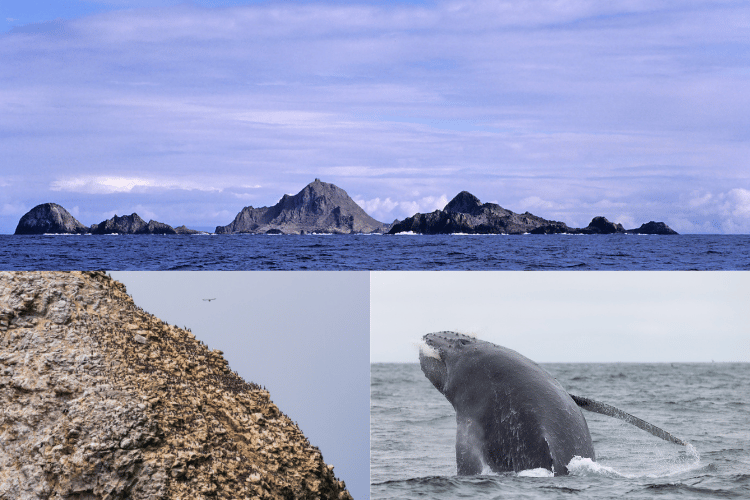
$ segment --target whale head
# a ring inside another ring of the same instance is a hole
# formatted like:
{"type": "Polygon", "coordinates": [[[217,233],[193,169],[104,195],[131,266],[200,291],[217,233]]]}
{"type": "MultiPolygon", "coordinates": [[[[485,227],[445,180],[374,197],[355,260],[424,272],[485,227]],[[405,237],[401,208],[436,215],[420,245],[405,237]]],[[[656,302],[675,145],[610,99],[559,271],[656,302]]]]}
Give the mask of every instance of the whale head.
{"type": "Polygon", "coordinates": [[[484,342],[471,336],[454,332],[443,331],[424,335],[422,339],[425,343],[420,346],[419,358],[422,371],[428,379],[444,395],[448,374],[448,364],[459,354],[467,348],[484,342]]]}

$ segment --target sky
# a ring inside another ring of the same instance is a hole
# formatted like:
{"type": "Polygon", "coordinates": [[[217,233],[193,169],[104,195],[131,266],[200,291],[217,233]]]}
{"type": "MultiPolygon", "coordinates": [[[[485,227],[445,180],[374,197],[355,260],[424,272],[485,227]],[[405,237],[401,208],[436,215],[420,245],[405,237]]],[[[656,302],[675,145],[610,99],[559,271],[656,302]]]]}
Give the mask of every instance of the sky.
{"type": "Polygon", "coordinates": [[[513,349],[536,362],[750,362],[750,309],[746,306],[750,292],[750,272],[546,272],[504,272],[372,272],[370,280],[371,321],[370,362],[418,362],[418,347],[424,334],[447,330],[474,335],[481,339],[513,349]]]}
{"type": "Polygon", "coordinates": [[[750,233],[750,57],[750,5],[743,1],[639,0],[600,2],[585,0],[357,2],[331,1],[209,1],[81,0],[68,2],[3,0],[0,17],[0,233],[12,233],[22,215],[39,203],[58,202],[86,226],[135,211],[144,219],[208,230],[230,223],[244,206],[272,206],[285,194],[295,194],[317,177],[345,189],[370,215],[385,222],[440,208],[464,189],[484,201],[584,228],[598,214],[631,229],[651,220],[662,221],[681,233],[750,233]]]}
{"type": "Polygon", "coordinates": [[[312,444],[319,447],[327,464],[333,465],[336,476],[344,481],[355,499],[369,499],[370,478],[369,473],[369,276],[367,272],[113,272],[112,277],[124,284],[138,306],[168,323],[187,328],[210,348],[222,350],[231,368],[247,381],[265,386],[278,408],[296,422],[312,444]]]}

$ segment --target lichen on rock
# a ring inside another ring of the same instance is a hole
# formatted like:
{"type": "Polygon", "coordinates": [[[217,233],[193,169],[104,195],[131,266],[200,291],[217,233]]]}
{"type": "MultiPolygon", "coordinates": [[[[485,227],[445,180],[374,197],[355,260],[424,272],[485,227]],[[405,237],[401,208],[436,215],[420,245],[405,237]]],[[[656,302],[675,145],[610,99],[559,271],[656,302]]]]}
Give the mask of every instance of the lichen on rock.
{"type": "Polygon", "coordinates": [[[122,285],[101,272],[1,272],[0,277],[0,499],[127,499],[259,498],[266,499],[319,498],[352,499],[348,491],[296,425],[273,404],[267,391],[256,384],[246,382],[229,368],[220,351],[211,350],[188,331],[167,324],[136,306],[122,285]]]}

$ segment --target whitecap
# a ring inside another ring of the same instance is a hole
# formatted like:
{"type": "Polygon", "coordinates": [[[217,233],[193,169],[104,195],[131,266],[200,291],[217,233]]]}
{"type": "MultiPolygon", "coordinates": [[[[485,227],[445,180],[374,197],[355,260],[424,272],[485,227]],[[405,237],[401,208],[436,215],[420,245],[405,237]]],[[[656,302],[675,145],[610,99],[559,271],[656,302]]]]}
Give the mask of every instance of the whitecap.
{"type": "Polygon", "coordinates": [[[537,468],[535,469],[531,469],[520,471],[517,474],[518,477],[534,477],[536,478],[553,477],[554,473],[550,470],[543,468],[537,468]]]}
{"type": "Polygon", "coordinates": [[[591,458],[583,458],[579,456],[574,456],[567,466],[570,475],[579,476],[593,476],[616,477],[627,477],[612,468],[593,461],[591,458]]]}

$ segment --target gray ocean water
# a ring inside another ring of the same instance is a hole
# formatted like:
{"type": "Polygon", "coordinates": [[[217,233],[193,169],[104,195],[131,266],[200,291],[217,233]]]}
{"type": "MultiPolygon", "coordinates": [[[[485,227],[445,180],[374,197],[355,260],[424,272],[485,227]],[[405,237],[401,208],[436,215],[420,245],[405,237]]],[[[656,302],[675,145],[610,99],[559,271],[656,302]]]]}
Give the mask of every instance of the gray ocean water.
{"type": "Polygon", "coordinates": [[[589,412],[585,413],[597,456],[595,462],[574,459],[569,476],[548,477],[538,473],[512,473],[462,477],[456,476],[455,453],[455,412],[450,404],[423,375],[418,364],[371,364],[371,494],[373,499],[547,498],[584,499],[615,498],[750,498],[750,363],[642,364],[543,364],[543,368],[556,377],[569,392],[606,402],[662,428],[690,443],[688,448],[663,441],[620,420],[589,412]]]}

